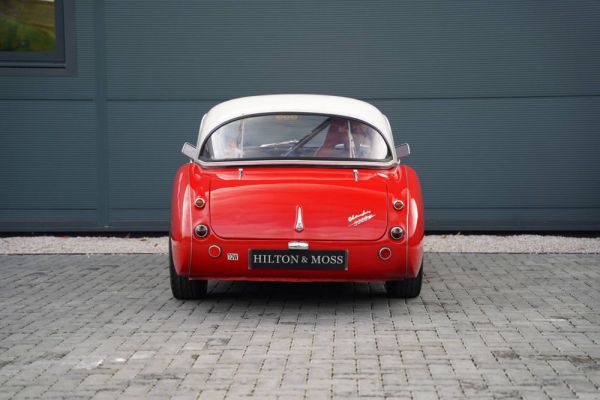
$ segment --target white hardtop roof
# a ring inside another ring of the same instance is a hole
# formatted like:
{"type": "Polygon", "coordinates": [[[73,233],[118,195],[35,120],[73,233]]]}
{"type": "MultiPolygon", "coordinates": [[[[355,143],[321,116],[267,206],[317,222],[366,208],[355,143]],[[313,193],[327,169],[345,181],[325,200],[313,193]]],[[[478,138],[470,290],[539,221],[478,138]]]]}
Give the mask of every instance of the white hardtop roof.
{"type": "Polygon", "coordinates": [[[381,132],[392,149],[394,145],[391,129],[388,121],[384,114],[371,104],[352,98],[325,95],[302,94],[280,94],[276,95],[264,95],[238,98],[223,102],[210,109],[203,119],[200,128],[198,142],[198,147],[202,146],[207,137],[214,129],[227,122],[248,115],[271,113],[309,113],[333,115],[352,118],[363,121],[371,125],[381,132]]]}

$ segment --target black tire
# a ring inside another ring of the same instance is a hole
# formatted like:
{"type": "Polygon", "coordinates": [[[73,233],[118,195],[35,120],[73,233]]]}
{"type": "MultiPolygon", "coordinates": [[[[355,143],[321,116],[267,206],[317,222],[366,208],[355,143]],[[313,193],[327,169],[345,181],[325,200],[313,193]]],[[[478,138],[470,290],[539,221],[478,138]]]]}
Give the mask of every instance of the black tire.
{"type": "Polygon", "coordinates": [[[423,264],[422,262],[418,275],[414,278],[410,278],[402,280],[394,281],[386,281],[385,286],[386,292],[388,297],[397,298],[414,298],[419,296],[421,289],[422,285],[423,269],[423,264]]]}
{"type": "Polygon", "coordinates": [[[194,300],[206,297],[207,291],[207,280],[192,280],[178,275],[175,269],[172,256],[171,241],[169,237],[169,266],[171,290],[174,297],[181,300],[194,300]]]}

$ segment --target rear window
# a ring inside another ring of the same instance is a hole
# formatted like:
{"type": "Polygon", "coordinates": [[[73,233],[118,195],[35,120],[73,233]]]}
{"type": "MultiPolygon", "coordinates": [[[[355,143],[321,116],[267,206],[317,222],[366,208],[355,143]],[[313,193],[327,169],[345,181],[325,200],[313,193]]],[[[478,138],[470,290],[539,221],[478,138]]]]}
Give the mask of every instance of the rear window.
{"type": "Polygon", "coordinates": [[[208,161],[278,159],[318,159],[383,161],[391,159],[391,152],[381,133],[371,126],[361,121],[337,116],[310,114],[272,114],[268,115],[252,116],[235,120],[220,127],[210,135],[201,152],[201,159],[208,161]]]}

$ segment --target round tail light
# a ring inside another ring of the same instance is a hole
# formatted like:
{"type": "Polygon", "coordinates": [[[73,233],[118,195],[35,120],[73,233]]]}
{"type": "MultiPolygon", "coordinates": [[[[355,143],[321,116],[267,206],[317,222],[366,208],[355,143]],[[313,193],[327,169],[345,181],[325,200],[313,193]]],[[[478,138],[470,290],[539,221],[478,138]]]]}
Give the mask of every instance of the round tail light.
{"type": "Polygon", "coordinates": [[[195,234],[198,238],[203,238],[207,236],[209,231],[208,227],[207,226],[203,224],[200,224],[196,226],[194,230],[195,234]]]}
{"type": "Polygon", "coordinates": [[[199,197],[197,197],[194,202],[195,207],[201,209],[205,207],[206,202],[203,198],[199,197]]]}
{"type": "Polygon", "coordinates": [[[395,240],[399,240],[403,238],[404,234],[404,230],[401,227],[397,226],[390,229],[390,237],[395,240]]]}
{"type": "Polygon", "coordinates": [[[393,203],[393,208],[398,211],[402,210],[404,207],[404,202],[401,200],[395,200],[393,203]]]}
{"type": "Polygon", "coordinates": [[[222,251],[220,247],[217,245],[212,244],[208,249],[208,252],[209,256],[213,258],[217,258],[221,255],[222,251]]]}
{"type": "Polygon", "coordinates": [[[381,249],[380,247],[378,254],[379,258],[385,261],[389,259],[390,258],[392,254],[391,250],[387,247],[382,247],[381,249]]]}

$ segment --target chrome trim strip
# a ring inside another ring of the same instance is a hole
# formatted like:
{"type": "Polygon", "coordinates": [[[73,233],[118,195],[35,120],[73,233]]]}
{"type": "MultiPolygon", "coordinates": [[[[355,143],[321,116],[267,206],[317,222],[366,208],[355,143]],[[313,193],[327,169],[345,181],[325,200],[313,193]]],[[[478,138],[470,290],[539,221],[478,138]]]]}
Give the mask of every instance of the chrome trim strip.
{"type": "Polygon", "coordinates": [[[370,169],[387,169],[396,166],[398,161],[392,160],[381,162],[348,161],[338,160],[254,160],[238,161],[216,162],[209,162],[198,160],[193,160],[198,164],[204,168],[222,168],[240,166],[271,166],[276,165],[283,166],[287,165],[294,166],[315,166],[346,167],[356,167],[370,169]]]}
{"type": "Polygon", "coordinates": [[[309,244],[305,242],[293,241],[288,243],[288,249],[297,250],[308,250],[309,248],[309,244]]]}
{"type": "Polygon", "coordinates": [[[298,232],[302,232],[304,229],[302,217],[302,208],[301,206],[297,206],[297,215],[295,229],[298,232]]]}

